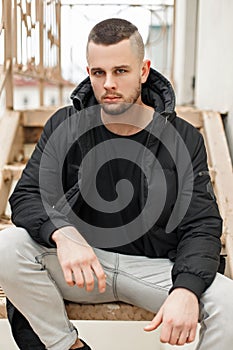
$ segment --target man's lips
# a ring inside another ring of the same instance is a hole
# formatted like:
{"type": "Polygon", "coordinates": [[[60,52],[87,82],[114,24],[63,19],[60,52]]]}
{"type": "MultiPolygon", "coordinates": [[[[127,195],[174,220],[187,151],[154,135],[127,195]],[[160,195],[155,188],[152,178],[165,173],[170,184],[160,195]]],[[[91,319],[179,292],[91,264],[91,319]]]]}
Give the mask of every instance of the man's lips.
{"type": "Polygon", "coordinates": [[[120,101],[118,100],[122,98],[120,96],[112,95],[108,95],[103,97],[103,101],[106,103],[110,102],[114,102],[118,101],[120,101]]]}

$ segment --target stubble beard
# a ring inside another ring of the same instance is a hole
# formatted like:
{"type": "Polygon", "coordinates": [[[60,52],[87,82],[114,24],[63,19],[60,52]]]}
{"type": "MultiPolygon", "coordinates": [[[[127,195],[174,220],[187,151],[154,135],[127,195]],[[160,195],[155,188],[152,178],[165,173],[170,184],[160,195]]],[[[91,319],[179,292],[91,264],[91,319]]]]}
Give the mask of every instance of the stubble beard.
{"type": "Polygon", "coordinates": [[[110,104],[104,103],[102,104],[102,108],[105,113],[111,115],[116,115],[116,116],[124,113],[132,107],[136,102],[141,94],[141,83],[139,80],[138,85],[133,92],[131,96],[127,97],[124,101],[118,103],[114,103],[110,104]]]}

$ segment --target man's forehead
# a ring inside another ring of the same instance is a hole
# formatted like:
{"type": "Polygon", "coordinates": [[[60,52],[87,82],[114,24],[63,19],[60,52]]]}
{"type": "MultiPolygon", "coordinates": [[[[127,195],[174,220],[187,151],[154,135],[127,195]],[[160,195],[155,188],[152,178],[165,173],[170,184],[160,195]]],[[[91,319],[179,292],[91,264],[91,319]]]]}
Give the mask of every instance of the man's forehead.
{"type": "Polygon", "coordinates": [[[88,64],[92,66],[102,66],[109,63],[112,67],[126,65],[130,65],[132,61],[136,58],[128,39],[115,44],[109,45],[98,44],[90,42],[88,46],[87,55],[88,64]]]}

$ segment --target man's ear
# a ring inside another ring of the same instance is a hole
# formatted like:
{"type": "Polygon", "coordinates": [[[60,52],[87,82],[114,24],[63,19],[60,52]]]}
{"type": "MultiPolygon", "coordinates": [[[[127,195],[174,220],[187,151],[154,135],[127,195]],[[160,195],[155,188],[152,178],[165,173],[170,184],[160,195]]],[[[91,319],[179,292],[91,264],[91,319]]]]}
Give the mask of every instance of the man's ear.
{"type": "Polygon", "coordinates": [[[151,61],[149,60],[144,60],[142,64],[141,75],[141,82],[144,83],[145,83],[148,77],[150,71],[151,61]]]}
{"type": "Polygon", "coordinates": [[[88,66],[87,65],[86,70],[88,74],[89,76],[90,74],[90,70],[88,66]]]}

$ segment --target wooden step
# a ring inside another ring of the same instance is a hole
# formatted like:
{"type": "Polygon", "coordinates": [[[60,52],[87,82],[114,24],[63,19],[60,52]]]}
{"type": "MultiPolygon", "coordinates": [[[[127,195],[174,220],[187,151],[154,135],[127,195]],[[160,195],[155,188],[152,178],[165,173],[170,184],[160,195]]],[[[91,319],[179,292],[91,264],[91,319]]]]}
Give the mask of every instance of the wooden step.
{"type": "Polygon", "coordinates": [[[21,122],[24,127],[38,127],[42,128],[51,116],[58,108],[52,107],[44,107],[44,108],[29,110],[21,111],[21,122]]]}
{"type": "Polygon", "coordinates": [[[0,143],[0,169],[2,169],[5,164],[13,161],[12,149],[16,137],[17,131],[19,126],[20,114],[19,112],[11,111],[7,111],[4,115],[0,120],[0,128],[1,132],[0,143]]]}
{"type": "Polygon", "coordinates": [[[13,164],[6,164],[3,168],[1,172],[2,173],[0,177],[1,178],[0,191],[0,195],[1,199],[0,204],[0,215],[7,214],[9,217],[11,214],[8,199],[11,194],[13,191],[17,182],[21,176],[23,170],[26,164],[22,163],[15,163],[13,164]]]}
{"type": "MultiPolygon", "coordinates": [[[[84,304],[70,303],[66,303],[66,309],[69,319],[74,320],[112,320],[135,321],[149,321],[153,319],[154,313],[143,309],[139,307],[128,304],[121,302],[114,302],[116,303],[92,304],[84,304]]],[[[6,305],[6,298],[2,290],[2,297],[0,294],[0,318],[7,318],[6,305]]]]}
{"type": "Polygon", "coordinates": [[[19,179],[21,176],[22,172],[25,167],[25,163],[15,163],[13,164],[8,164],[4,166],[2,172],[3,176],[3,180],[6,181],[19,180],[19,179]]]}
{"type": "Polygon", "coordinates": [[[31,156],[35,148],[36,144],[37,143],[25,143],[24,146],[24,157],[26,162],[29,158],[30,159],[31,156]]]}

